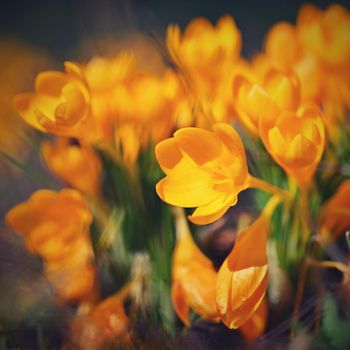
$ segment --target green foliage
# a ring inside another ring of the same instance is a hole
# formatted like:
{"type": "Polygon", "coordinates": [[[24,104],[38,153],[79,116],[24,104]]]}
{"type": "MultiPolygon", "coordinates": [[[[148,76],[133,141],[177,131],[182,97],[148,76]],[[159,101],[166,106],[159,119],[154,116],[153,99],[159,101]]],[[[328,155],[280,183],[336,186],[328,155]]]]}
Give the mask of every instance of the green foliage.
{"type": "Polygon", "coordinates": [[[319,334],[315,338],[315,343],[320,350],[341,350],[350,349],[350,315],[348,314],[344,318],[339,315],[337,304],[333,297],[328,293],[324,299],[323,306],[323,314],[321,322],[321,326],[319,334]]]}
{"type": "Polygon", "coordinates": [[[141,153],[137,163],[133,168],[129,168],[113,159],[103,152],[99,152],[105,173],[103,193],[114,213],[112,229],[115,229],[114,239],[108,250],[110,264],[115,282],[120,282],[129,270],[129,276],[134,254],[138,252],[146,253],[150,259],[151,275],[148,279],[150,301],[140,318],[147,317],[149,329],[156,325],[169,337],[175,337],[176,330],[175,325],[176,317],[171,302],[170,294],[171,290],[171,259],[175,241],[173,218],[170,207],[161,201],[155,191],[155,184],[161,178],[162,174],[154,155],[154,147],[151,145],[141,153]]]}

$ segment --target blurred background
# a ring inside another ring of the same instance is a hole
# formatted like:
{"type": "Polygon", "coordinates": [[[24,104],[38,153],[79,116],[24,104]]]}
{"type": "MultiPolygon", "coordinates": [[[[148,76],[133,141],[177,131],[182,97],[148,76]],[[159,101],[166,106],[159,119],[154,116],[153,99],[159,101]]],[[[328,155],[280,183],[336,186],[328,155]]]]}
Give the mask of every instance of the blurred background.
{"type": "MultiPolygon", "coordinates": [[[[59,60],[77,59],[82,43],[89,41],[97,37],[111,37],[115,38],[129,31],[139,30],[153,33],[160,37],[164,36],[166,26],[172,22],[179,23],[182,27],[191,19],[198,16],[204,16],[215,22],[219,16],[228,13],[233,15],[243,35],[243,54],[249,56],[260,48],[265,33],[272,24],[282,20],[294,22],[299,8],[306,1],[296,0],[272,0],[258,1],[218,0],[214,1],[206,0],[179,0],[173,1],[151,0],[36,0],[26,1],[15,0],[2,2],[0,13],[0,35],[12,36],[32,44],[46,49],[59,60]]],[[[323,8],[335,1],[320,0],[307,1],[323,8]]],[[[339,0],[335,2],[345,5],[349,5],[349,1],[339,0]]],[[[98,53],[98,47],[94,48],[98,53]]]]}

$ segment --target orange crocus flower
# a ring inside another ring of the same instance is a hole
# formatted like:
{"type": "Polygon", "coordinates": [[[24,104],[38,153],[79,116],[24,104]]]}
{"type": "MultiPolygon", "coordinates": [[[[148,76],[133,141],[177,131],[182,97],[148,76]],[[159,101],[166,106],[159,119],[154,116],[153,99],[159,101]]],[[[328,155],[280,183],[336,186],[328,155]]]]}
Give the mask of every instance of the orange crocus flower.
{"type": "Polygon", "coordinates": [[[46,71],[38,74],[35,81],[35,92],[19,94],[14,97],[14,104],[18,112],[27,123],[38,130],[64,136],[82,137],[90,139],[96,137],[96,128],[92,134],[91,125],[92,121],[90,115],[90,97],[88,89],[81,67],[73,62],[65,62],[66,73],[55,71],[46,71]]]}
{"type": "Polygon", "coordinates": [[[201,126],[211,125],[211,121],[220,122],[228,122],[233,114],[232,106],[231,85],[232,72],[235,63],[238,63],[241,46],[241,35],[232,17],[227,15],[220,18],[215,25],[204,18],[195,18],[187,25],[186,30],[182,34],[179,25],[169,25],[167,30],[166,43],[170,56],[179,68],[180,74],[184,79],[187,88],[189,109],[195,111],[196,125],[201,126]]]}
{"type": "Polygon", "coordinates": [[[240,233],[231,252],[226,259],[219,270],[216,289],[217,306],[222,322],[229,328],[238,328],[245,324],[253,315],[258,309],[264,298],[268,283],[268,261],[266,251],[267,237],[268,239],[270,217],[279,201],[278,197],[273,196],[269,201],[259,218],[249,227],[240,233]]]}
{"type": "Polygon", "coordinates": [[[238,193],[249,186],[249,178],[244,149],[241,139],[235,130],[228,124],[220,123],[213,126],[213,132],[197,128],[184,128],[177,131],[174,136],[159,143],[155,149],[156,156],[161,168],[167,176],[156,184],[156,191],[162,200],[172,205],[184,207],[198,207],[188,219],[197,224],[206,224],[214,221],[221,217],[230,207],[236,203],[238,193]]]}
{"type": "Polygon", "coordinates": [[[127,285],[122,288],[122,289],[93,306],[86,312],[79,315],[73,323],[71,333],[71,341],[74,348],[90,350],[103,349],[112,342],[117,342],[125,344],[129,341],[129,319],[125,311],[124,302],[128,295],[131,286],[127,285]]]}
{"type": "Polygon", "coordinates": [[[296,28],[300,39],[303,45],[311,51],[327,64],[331,66],[341,66],[345,67],[349,65],[350,61],[350,12],[343,6],[336,4],[332,4],[324,11],[311,4],[304,4],[298,15],[296,28]]]}
{"type": "Polygon", "coordinates": [[[94,150],[94,149],[87,145],[74,143],[68,138],[58,138],[53,141],[44,141],[42,144],[42,154],[45,161],[51,171],[56,174],[71,186],[90,196],[96,196],[100,190],[101,174],[102,169],[100,160],[94,150]]]}
{"type": "Polygon", "coordinates": [[[233,95],[235,103],[235,107],[239,117],[244,126],[253,134],[259,135],[259,119],[270,118],[285,110],[295,111],[299,103],[299,84],[297,79],[294,75],[282,73],[272,69],[265,73],[265,77],[261,81],[254,73],[246,69],[242,71],[238,70],[233,79],[233,95]]]}
{"type": "Polygon", "coordinates": [[[58,292],[61,298],[69,300],[77,300],[87,297],[91,291],[94,283],[95,273],[93,265],[93,254],[89,234],[89,226],[92,221],[92,215],[79,192],[71,189],[64,189],[58,192],[50,190],[38,190],[28,200],[11,209],[6,216],[6,222],[13,229],[24,236],[27,247],[32,252],[41,256],[44,262],[44,269],[47,276],[58,292]]]}
{"type": "Polygon", "coordinates": [[[171,293],[173,305],[177,314],[186,326],[190,325],[189,315],[190,307],[197,313],[205,319],[211,321],[219,321],[217,310],[215,294],[215,288],[217,277],[217,273],[212,263],[200,250],[192,239],[184,213],[180,208],[176,208],[176,227],[177,243],[173,254],[172,271],[172,289],[171,293]]]}
{"type": "Polygon", "coordinates": [[[235,24],[234,19],[227,15],[220,18],[215,27],[206,18],[195,18],[188,24],[184,33],[182,34],[179,25],[169,25],[167,31],[166,43],[170,54],[173,59],[180,67],[185,69],[196,81],[202,77],[207,88],[211,80],[215,80],[225,74],[225,67],[238,59],[241,47],[241,35],[235,24]]]}
{"type": "Polygon", "coordinates": [[[336,237],[345,232],[350,226],[350,180],[345,180],[339,187],[336,192],[323,206],[321,211],[320,222],[321,230],[325,229],[327,234],[336,237]]]}
{"type": "Polygon", "coordinates": [[[323,119],[318,109],[313,105],[301,107],[295,112],[284,111],[277,116],[266,117],[260,119],[260,136],[265,146],[274,159],[287,173],[287,174],[295,179],[301,187],[305,187],[310,181],[322,156],[325,145],[325,132],[323,119]]]}

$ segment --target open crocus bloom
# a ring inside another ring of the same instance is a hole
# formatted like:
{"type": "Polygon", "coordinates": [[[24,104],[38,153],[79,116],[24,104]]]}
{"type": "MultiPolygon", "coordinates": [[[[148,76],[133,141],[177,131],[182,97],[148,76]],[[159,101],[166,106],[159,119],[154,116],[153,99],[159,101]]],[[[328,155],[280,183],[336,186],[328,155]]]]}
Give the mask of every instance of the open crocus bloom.
{"type": "Polygon", "coordinates": [[[197,224],[205,224],[213,222],[222,216],[230,207],[236,203],[238,193],[249,186],[249,178],[244,149],[241,139],[235,130],[228,124],[220,123],[213,126],[213,132],[197,128],[183,128],[174,133],[174,137],[164,140],[157,145],[155,150],[157,159],[166,176],[156,184],[156,191],[162,200],[172,205],[183,207],[198,207],[188,219],[197,224]]]}
{"type": "Polygon", "coordinates": [[[33,127],[41,131],[53,133],[59,135],[81,137],[87,133],[92,137],[87,127],[87,124],[92,122],[90,116],[90,97],[85,79],[82,70],[78,65],[71,62],[65,62],[66,73],[55,71],[48,71],[38,74],[35,81],[35,92],[25,93],[14,96],[14,104],[17,110],[24,120],[33,127]]]}
{"type": "Polygon", "coordinates": [[[321,115],[318,109],[311,105],[300,107],[296,113],[286,111],[279,114],[278,118],[260,118],[260,135],[265,146],[276,162],[291,176],[297,181],[300,186],[306,186],[310,181],[321,158],[325,145],[325,136],[324,123],[321,115]]]}
{"type": "Polygon", "coordinates": [[[270,217],[279,201],[278,197],[272,197],[266,206],[263,212],[257,220],[249,227],[240,233],[231,252],[225,260],[218,273],[216,298],[218,309],[222,322],[228,327],[232,329],[238,328],[245,324],[253,315],[257,311],[263,300],[265,295],[268,283],[268,261],[266,251],[266,246],[269,230],[270,217]]]}
{"type": "Polygon", "coordinates": [[[185,325],[189,325],[189,311],[191,307],[197,313],[205,319],[211,321],[219,321],[215,298],[217,274],[212,263],[200,250],[196,245],[191,236],[183,211],[177,207],[176,216],[176,224],[177,244],[174,251],[172,270],[172,300],[176,313],[185,325]]]}

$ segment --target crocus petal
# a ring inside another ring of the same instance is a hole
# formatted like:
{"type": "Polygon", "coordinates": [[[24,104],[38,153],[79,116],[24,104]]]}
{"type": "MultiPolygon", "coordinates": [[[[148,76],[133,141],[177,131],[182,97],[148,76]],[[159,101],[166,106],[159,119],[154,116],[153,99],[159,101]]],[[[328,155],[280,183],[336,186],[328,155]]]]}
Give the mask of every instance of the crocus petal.
{"type": "Polygon", "coordinates": [[[68,78],[64,73],[57,71],[46,71],[38,74],[35,81],[35,89],[37,94],[43,94],[48,95],[54,97],[59,97],[62,89],[64,85],[68,82],[68,78]]]}
{"type": "Polygon", "coordinates": [[[184,128],[179,130],[174,134],[174,138],[177,144],[181,150],[185,154],[198,165],[201,166],[209,162],[214,160],[219,157],[222,151],[222,145],[220,141],[212,132],[203,129],[197,128],[184,128]]]}
{"type": "Polygon", "coordinates": [[[162,200],[172,205],[184,207],[195,207],[205,205],[216,199],[219,195],[213,188],[212,180],[210,174],[199,170],[195,168],[188,167],[187,171],[175,171],[157,183],[156,188],[157,193],[162,200]]]}
{"type": "Polygon", "coordinates": [[[258,308],[249,320],[243,324],[240,328],[240,331],[246,339],[251,340],[255,339],[263,334],[265,329],[267,320],[268,312],[268,307],[267,298],[265,297],[258,308]]]}
{"type": "Polygon", "coordinates": [[[229,269],[227,260],[226,258],[219,270],[217,278],[216,291],[216,298],[218,310],[221,315],[226,314],[230,306],[230,299],[232,283],[232,273],[229,269]]]}
{"type": "Polygon", "coordinates": [[[155,152],[157,160],[161,168],[166,174],[172,169],[180,162],[183,157],[178,146],[173,138],[168,139],[164,140],[157,144],[155,148],[155,152]]]}
{"type": "Polygon", "coordinates": [[[255,292],[263,282],[267,275],[268,268],[266,264],[263,266],[253,266],[243,270],[232,272],[232,278],[231,301],[231,305],[232,309],[238,309],[244,305],[248,299],[252,297],[255,292]]]}
{"type": "Polygon", "coordinates": [[[204,206],[199,207],[195,210],[193,214],[188,217],[190,221],[194,223],[199,225],[203,225],[211,223],[219,219],[228,210],[230,206],[234,205],[237,201],[237,197],[232,196],[220,196],[212,202],[204,206]]]}
{"type": "Polygon", "coordinates": [[[32,93],[24,93],[22,94],[16,95],[13,99],[14,106],[23,119],[30,125],[35,128],[41,131],[44,131],[44,129],[40,123],[38,121],[34,112],[35,108],[35,106],[36,96],[32,93]]]}
{"type": "Polygon", "coordinates": [[[190,326],[189,313],[189,306],[187,302],[186,303],[185,295],[184,291],[180,283],[176,281],[174,281],[172,285],[171,293],[172,303],[177,314],[182,321],[186,326],[190,326]]]}
{"type": "Polygon", "coordinates": [[[285,155],[286,161],[290,166],[299,167],[306,166],[312,164],[316,157],[317,153],[317,149],[307,138],[300,134],[297,134],[293,139],[289,146],[285,155]]]}
{"type": "Polygon", "coordinates": [[[232,309],[224,315],[222,315],[222,320],[227,327],[231,329],[237,329],[247,321],[256,311],[260,305],[264,298],[266,291],[268,280],[267,275],[263,281],[263,282],[255,292],[240,308],[236,309],[232,309]]]}
{"type": "Polygon", "coordinates": [[[224,123],[218,123],[214,124],[213,129],[214,133],[219,137],[234,157],[238,155],[242,157],[242,162],[246,161],[245,160],[245,152],[244,147],[242,141],[240,137],[234,128],[228,124],[224,123]]]}
{"type": "Polygon", "coordinates": [[[205,319],[212,321],[217,321],[219,318],[216,305],[216,287],[217,273],[212,265],[204,269],[201,263],[195,260],[186,262],[188,267],[185,275],[184,275],[181,283],[182,287],[186,294],[188,303],[193,310],[205,319]]]}

